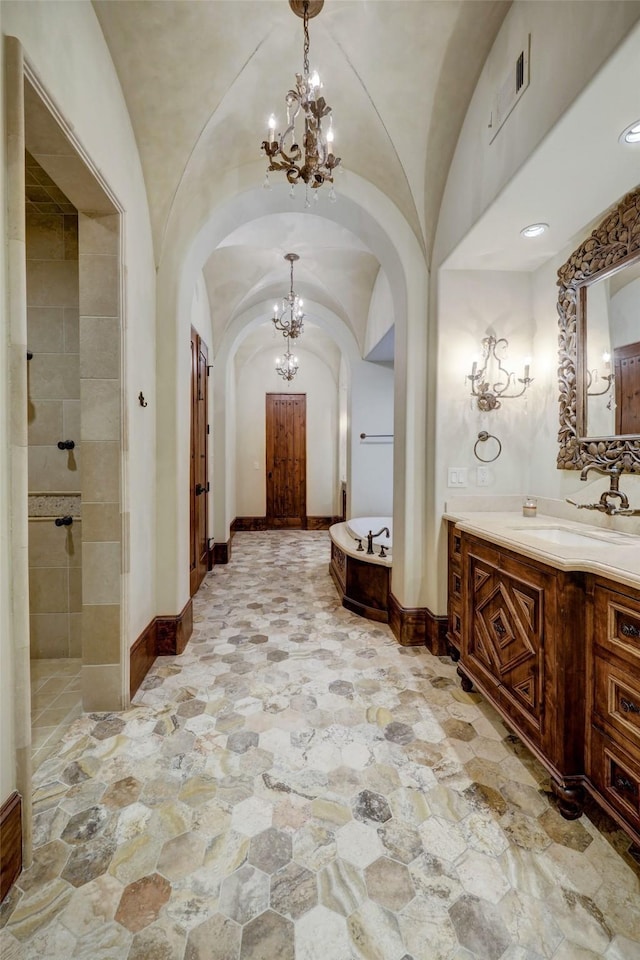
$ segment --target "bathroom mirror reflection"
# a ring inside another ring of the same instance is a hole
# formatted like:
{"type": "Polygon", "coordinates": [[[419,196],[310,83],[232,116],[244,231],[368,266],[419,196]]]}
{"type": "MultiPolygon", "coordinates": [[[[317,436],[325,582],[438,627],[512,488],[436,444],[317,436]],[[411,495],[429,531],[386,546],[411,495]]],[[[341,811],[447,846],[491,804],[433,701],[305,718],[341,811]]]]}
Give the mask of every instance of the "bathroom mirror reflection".
{"type": "Polygon", "coordinates": [[[584,435],[589,438],[640,435],[640,258],[606,277],[601,278],[585,288],[584,315],[584,341],[582,345],[584,358],[583,385],[585,392],[585,414],[584,435]]]}

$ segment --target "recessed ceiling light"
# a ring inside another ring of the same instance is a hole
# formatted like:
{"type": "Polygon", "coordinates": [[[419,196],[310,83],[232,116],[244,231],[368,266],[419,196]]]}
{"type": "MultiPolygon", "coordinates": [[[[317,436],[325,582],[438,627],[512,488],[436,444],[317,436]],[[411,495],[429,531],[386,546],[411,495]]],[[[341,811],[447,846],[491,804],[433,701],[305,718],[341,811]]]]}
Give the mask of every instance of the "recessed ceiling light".
{"type": "Polygon", "coordinates": [[[632,144],[640,143],[640,120],[637,120],[625,129],[620,135],[619,140],[621,143],[632,144]]]}
{"type": "Polygon", "coordinates": [[[537,237],[544,233],[548,228],[548,224],[540,222],[528,225],[520,231],[522,236],[529,238],[537,237]]]}

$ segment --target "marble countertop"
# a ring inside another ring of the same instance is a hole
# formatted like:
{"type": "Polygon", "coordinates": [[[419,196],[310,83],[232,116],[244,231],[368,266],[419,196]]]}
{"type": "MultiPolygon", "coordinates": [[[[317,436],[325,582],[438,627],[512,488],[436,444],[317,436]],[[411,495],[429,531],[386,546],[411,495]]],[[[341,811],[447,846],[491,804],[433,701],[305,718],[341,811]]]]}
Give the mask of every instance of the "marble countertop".
{"type": "Polygon", "coordinates": [[[561,570],[588,572],[634,588],[640,588],[640,536],[615,530],[608,530],[599,525],[576,522],[551,514],[538,513],[536,517],[524,517],[521,510],[459,510],[455,504],[449,503],[443,516],[445,520],[454,521],[458,529],[561,570]]]}
{"type": "Polygon", "coordinates": [[[345,522],[332,525],[329,529],[329,533],[332,540],[344,553],[359,560],[369,563],[391,567],[392,565],[392,556],[388,553],[386,557],[381,558],[379,555],[379,546],[374,546],[375,553],[372,555],[366,553],[366,537],[364,544],[364,551],[357,551],[357,543],[349,533],[345,522]]]}

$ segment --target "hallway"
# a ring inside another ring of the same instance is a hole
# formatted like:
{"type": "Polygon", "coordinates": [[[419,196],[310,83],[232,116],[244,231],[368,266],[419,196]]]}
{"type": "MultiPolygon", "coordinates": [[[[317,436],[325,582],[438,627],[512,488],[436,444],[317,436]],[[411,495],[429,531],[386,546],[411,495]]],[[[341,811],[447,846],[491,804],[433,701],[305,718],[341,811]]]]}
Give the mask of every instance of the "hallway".
{"type": "Polygon", "coordinates": [[[326,533],[282,531],[236,534],[230,565],[214,567],[194,600],[194,633],[183,656],[158,659],[130,709],[121,714],[86,714],[71,725],[58,755],[42,763],[35,776],[34,819],[35,860],[3,903],[0,952],[4,960],[290,960],[451,960],[636,959],[640,954],[640,867],[628,852],[628,839],[605,822],[563,821],[547,798],[545,773],[479,696],[463,694],[449,658],[434,659],[424,648],[399,648],[388,628],[354,616],[341,607],[328,572],[329,542],[326,533]]]}

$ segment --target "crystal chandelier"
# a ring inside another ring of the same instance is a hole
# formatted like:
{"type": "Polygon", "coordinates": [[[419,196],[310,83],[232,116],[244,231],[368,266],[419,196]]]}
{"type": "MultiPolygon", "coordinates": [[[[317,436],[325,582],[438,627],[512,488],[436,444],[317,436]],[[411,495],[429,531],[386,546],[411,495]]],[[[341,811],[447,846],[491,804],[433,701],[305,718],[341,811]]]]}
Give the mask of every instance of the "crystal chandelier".
{"type": "Polygon", "coordinates": [[[335,200],[333,185],[333,171],[342,161],[333,154],[333,135],[331,109],[320,93],[322,86],[317,71],[310,75],[309,62],[309,42],[308,19],[319,14],[325,0],[288,0],[292,9],[304,21],[304,41],[303,74],[296,73],[296,89],[290,89],[286,95],[287,117],[287,126],[283,134],[275,135],[276,119],[272,113],[268,125],[268,138],[261,143],[269,162],[264,186],[269,188],[269,171],[284,170],[292,190],[299,181],[305,182],[307,192],[305,206],[309,206],[309,188],[318,189],[326,180],[332,184],[328,199],[335,200]],[[301,111],[304,119],[302,139],[296,134],[295,125],[301,111]]]}
{"type": "Polygon", "coordinates": [[[298,358],[292,355],[288,349],[283,358],[277,357],[275,361],[277,374],[281,376],[286,381],[291,382],[294,378],[298,371],[298,358]]]}
{"type": "Polygon", "coordinates": [[[274,314],[272,320],[275,329],[282,333],[285,338],[296,339],[302,334],[303,330],[304,313],[302,311],[303,302],[295,293],[293,287],[293,274],[294,264],[300,257],[294,253],[287,253],[284,257],[290,264],[290,293],[281,299],[281,306],[279,310],[278,303],[274,304],[274,314]]]}

